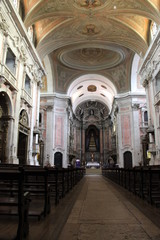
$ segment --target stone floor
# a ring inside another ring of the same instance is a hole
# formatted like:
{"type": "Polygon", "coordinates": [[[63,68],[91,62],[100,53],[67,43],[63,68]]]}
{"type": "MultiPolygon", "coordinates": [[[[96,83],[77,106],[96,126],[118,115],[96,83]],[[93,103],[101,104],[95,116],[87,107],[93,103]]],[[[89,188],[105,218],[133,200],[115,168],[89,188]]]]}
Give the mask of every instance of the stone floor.
{"type": "Polygon", "coordinates": [[[111,182],[106,180],[100,175],[100,171],[96,171],[95,175],[93,170],[89,170],[86,175],[84,181],[83,186],[77,196],[70,214],[62,230],[58,240],[147,240],[151,239],[154,240],[160,240],[160,228],[157,226],[144,214],[133,204],[129,200],[122,192],[118,190],[117,186],[114,186],[111,182]]]}

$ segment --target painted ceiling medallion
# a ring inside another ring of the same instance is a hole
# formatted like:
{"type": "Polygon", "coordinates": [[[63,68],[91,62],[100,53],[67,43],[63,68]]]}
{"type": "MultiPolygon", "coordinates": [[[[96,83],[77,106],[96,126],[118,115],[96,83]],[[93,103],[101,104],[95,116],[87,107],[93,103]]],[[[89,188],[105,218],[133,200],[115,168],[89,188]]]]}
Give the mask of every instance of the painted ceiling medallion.
{"type": "Polygon", "coordinates": [[[91,46],[85,47],[78,47],[71,50],[66,50],[59,52],[58,56],[60,61],[66,66],[74,69],[85,70],[101,70],[111,68],[118,65],[119,64],[123,61],[125,57],[125,53],[117,48],[110,48],[110,47],[103,49],[105,48],[99,48],[93,45],[91,48],[91,46]]]}
{"type": "Polygon", "coordinates": [[[94,85],[89,85],[87,89],[88,89],[89,92],[95,92],[97,89],[98,88],[94,85]]]}
{"type": "Polygon", "coordinates": [[[77,6],[78,7],[79,7],[83,8],[88,9],[92,8],[93,9],[97,7],[101,7],[106,1],[107,0],[75,0],[75,2],[77,6]]]}
{"type": "Polygon", "coordinates": [[[94,35],[99,33],[100,32],[97,27],[93,24],[89,24],[85,26],[82,31],[82,34],[90,35],[94,35]]]}

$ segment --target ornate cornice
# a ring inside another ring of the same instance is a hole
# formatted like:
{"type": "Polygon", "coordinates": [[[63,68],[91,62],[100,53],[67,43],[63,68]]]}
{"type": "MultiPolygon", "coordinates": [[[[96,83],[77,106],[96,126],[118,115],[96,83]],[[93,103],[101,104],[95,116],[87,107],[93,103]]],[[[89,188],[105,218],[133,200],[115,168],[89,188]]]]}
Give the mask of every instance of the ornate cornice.
{"type": "MultiPolygon", "coordinates": [[[[9,29],[9,27],[3,15],[2,15],[2,13],[0,12],[0,30],[3,31],[4,33],[8,33],[8,29],[9,29]]],[[[1,11],[1,10],[0,10],[1,11]]]]}
{"type": "Polygon", "coordinates": [[[142,84],[145,89],[148,85],[148,80],[146,78],[143,82],[143,84],[142,84]]]}

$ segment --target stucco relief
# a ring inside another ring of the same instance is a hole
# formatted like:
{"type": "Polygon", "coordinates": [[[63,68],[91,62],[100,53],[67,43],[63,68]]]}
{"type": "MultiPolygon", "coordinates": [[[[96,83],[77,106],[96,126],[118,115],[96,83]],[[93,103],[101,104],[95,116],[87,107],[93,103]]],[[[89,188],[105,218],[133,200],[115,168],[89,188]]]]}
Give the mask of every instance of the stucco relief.
{"type": "Polygon", "coordinates": [[[146,79],[147,80],[149,81],[155,77],[159,70],[160,66],[160,53],[159,55],[160,49],[160,40],[159,35],[160,37],[160,30],[158,34],[156,40],[155,38],[154,46],[153,44],[150,48],[150,53],[146,59],[144,59],[143,63],[139,71],[139,73],[141,77],[143,86],[146,79]]]}
{"type": "Polygon", "coordinates": [[[84,122],[99,121],[106,119],[108,116],[109,111],[107,107],[103,104],[99,102],[95,101],[96,102],[89,101],[87,101],[81,104],[77,107],[75,112],[76,116],[79,120],[82,120],[82,118],[84,122]]]}
{"type": "Polygon", "coordinates": [[[92,36],[97,34],[101,32],[100,31],[96,25],[92,24],[89,24],[85,26],[84,27],[82,30],[82,34],[85,34],[89,36],[92,36]]]}
{"type": "Polygon", "coordinates": [[[86,9],[90,8],[94,8],[95,10],[96,7],[100,7],[102,5],[107,1],[105,0],[75,0],[75,6],[78,7],[86,8],[86,9]]]}
{"type": "Polygon", "coordinates": [[[5,32],[7,32],[9,28],[9,27],[6,21],[1,12],[0,10],[0,29],[5,32]]]}

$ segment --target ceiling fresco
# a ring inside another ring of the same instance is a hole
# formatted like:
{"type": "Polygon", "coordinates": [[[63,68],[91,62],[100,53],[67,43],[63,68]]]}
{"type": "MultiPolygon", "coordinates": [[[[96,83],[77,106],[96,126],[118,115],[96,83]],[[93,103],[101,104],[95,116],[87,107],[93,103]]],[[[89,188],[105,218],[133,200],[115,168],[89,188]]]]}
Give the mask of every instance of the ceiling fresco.
{"type": "Polygon", "coordinates": [[[24,20],[26,27],[33,25],[36,32],[37,50],[42,60],[48,55],[51,61],[52,68],[55,75],[54,81],[55,91],[66,94],[71,83],[77,78],[83,75],[90,74],[97,74],[105,77],[113,83],[116,89],[117,93],[121,93],[130,91],[130,77],[132,61],[135,53],[143,57],[147,50],[149,45],[149,33],[150,25],[152,21],[160,25],[160,0],[83,0],[24,0],[25,17],[24,20]]]}

